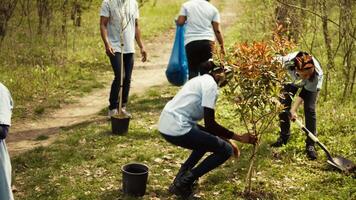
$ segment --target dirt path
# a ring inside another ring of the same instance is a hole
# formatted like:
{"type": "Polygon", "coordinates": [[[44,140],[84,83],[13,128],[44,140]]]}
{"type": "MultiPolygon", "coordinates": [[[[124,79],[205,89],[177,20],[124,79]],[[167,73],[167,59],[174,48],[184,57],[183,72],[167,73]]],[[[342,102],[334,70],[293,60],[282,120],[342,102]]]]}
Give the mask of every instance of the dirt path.
{"type": "MultiPolygon", "coordinates": [[[[30,120],[22,122],[14,122],[11,128],[11,133],[7,140],[8,150],[12,156],[39,146],[48,146],[60,136],[59,132],[61,128],[69,128],[84,123],[101,120],[106,120],[106,117],[97,114],[108,105],[108,97],[113,73],[107,73],[102,75],[101,79],[106,87],[94,90],[85,97],[78,97],[74,99],[76,103],[65,105],[60,109],[55,111],[49,116],[36,120],[30,120]],[[45,136],[49,139],[41,140],[35,140],[40,136],[45,136]]],[[[141,94],[150,87],[157,85],[168,84],[165,75],[165,69],[167,65],[171,51],[172,45],[174,38],[174,25],[172,29],[165,34],[155,38],[150,41],[145,43],[146,49],[149,55],[149,62],[143,63],[137,58],[133,72],[130,94],[141,94]]],[[[226,0],[226,5],[221,13],[222,29],[224,30],[236,21],[237,15],[236,16],[237,0],[226,0]]]]}

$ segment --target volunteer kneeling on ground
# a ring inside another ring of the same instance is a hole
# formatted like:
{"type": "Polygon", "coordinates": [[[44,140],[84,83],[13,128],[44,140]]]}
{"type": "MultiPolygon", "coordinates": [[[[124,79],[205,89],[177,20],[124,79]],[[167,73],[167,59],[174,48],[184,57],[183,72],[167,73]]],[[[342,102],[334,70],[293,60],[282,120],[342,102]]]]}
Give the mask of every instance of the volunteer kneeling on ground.
{"type": "Polygon", "coordinates": [[[188,81],[175,96],[172,100],[167,103],[162,112],[159,121],[159,130],[162,136],[169,142],[175,145],[192,150],[192,152],[188,159],[184,162],[169,189],[170,192],[184,198],[190,197],[193,193],[192,185],[197,179],[222,164],[234,154],[239,157],[239,151],[237,147],[227,139],[231,139],[245,143],[255,144],[257,141],[256,135],[248,134],[239,135],[229,130],[218,124],[215,120],[215,106],[218,95],[218,86],[221,87],[227,84],[228,79],[232,74],[231,70],[226,69],[213,65],[212,61],[208,61],[209,65],[205,63],[206,66],[210,65],[210,69],[209,73],[194,78],[188,81]],[[206,152],[212,152],[212,154],[205,158],[200,164],[196,165],[206,152]],[[205,127],[199,126],[196,122],[204,118],[205,127]]]}

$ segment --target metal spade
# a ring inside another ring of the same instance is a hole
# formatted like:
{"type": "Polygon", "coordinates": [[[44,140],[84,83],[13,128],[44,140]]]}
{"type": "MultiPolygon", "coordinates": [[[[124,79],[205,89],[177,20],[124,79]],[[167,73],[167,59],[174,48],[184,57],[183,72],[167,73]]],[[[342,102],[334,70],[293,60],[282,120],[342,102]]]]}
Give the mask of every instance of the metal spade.
{"type": "Polygon", "coordinates": [[[322,149],[326,154],[328,160],[327,161],[328,163],[334,167],[338,168],[338,169],[347,173],[352,172],[356,170],[356,166],[352,161],[340,156],[332,157],[325,145],[320,142],[317,137],[310,132],[297,118],[295,121],[298,126],[307,134],[307,136],[320,146],[322,149]]]}

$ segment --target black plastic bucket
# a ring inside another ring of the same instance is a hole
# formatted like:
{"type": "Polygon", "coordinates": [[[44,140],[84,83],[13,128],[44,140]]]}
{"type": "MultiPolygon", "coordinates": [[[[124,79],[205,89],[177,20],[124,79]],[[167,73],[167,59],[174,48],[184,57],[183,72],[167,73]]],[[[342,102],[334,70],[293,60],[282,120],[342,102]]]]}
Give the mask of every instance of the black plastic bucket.
{"type": "Polygon", "coordinates": [[[124,134],[128,132],[129,122],[130,122],[130,118],[121,118],[111,117],[111,121],[112,131],[113,134],[124,134]]]}
{"type": "Polygon", "coordinates": [[[124,165],[121,169],[123,177],[122,183],[123,191],[125,195],[136,196],[142,196],[145,194],[147,181],[148,177],[148,172],[149,168],[146,165],[138,163],[132,163],[124,165]]]}

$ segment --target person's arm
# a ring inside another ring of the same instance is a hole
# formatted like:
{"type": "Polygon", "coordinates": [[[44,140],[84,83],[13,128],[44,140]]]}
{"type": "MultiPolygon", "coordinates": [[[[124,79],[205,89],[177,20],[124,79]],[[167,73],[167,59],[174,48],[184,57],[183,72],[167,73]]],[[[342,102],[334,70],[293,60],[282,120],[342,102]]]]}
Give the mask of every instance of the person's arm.
{"type": "Polygon", "coordinates": [[[180,26],[183,26],[185,23],[187,19],[187,17],[185,16],[180,15],[180,17],[179,15],[177,21],[176,19],[176,24],[180,26]]]}
{"type": "Polygon", "coordinates": [[[225,128],[217,123],[215,120],[215,110],[210,108],[204,107],[204,123],[207,131],[210,133],[223,138],[226,139],[231,139],[234,134],[234,133],[225,128]]]}
{"type": "Polygon", "coordinates": [[[102,16],[100,18],[100,29],[101,37],[104,43],[106,51],[106,54],[109,56],[114,56],[114,50],[111,45],[108,39],[108,33],[107,26],[110,18],[102,16]]]}
{"type": "Polygon", "coordinates": [[[143,43],[141,39],[141,33],[138,22],[138,19],[136,19],[135,22],[135,39],[140,49],[140,51],[142,58],[142,62],[145,62],[147,59],[147,53],[144,47],[143,43]]]}
{"type": "Polygon", "coordinates": [[[303,102],[303,99],[299,96],[297,96],[296,99],[292,105],[291,109],[290,110],[290,118],[293,122],[297,117],[297,111],[299,107],[303,102]]]}
{"type": "Polygon", "coordinates": [[[214,22],[213,20],[212,24],[214,32],[215,35],[218,42],[220,46],[220,52],[224,55],[225,55],[225,51],[224,42],[221,29],[220,26],[221,25],[217,22],[214,22]]]}
{"type": "Polygon", "coordinates": [[[215,113],[214,109],[204,107],[204,121],[207,132],[220,137],[226,140],[228,139],[232,139],[243,143],[255,144],[257,141],[257,137],[253,135],[248,133],[241,135],[239,135],[227,129],[219,124],[215,121],[215,113]]]}

